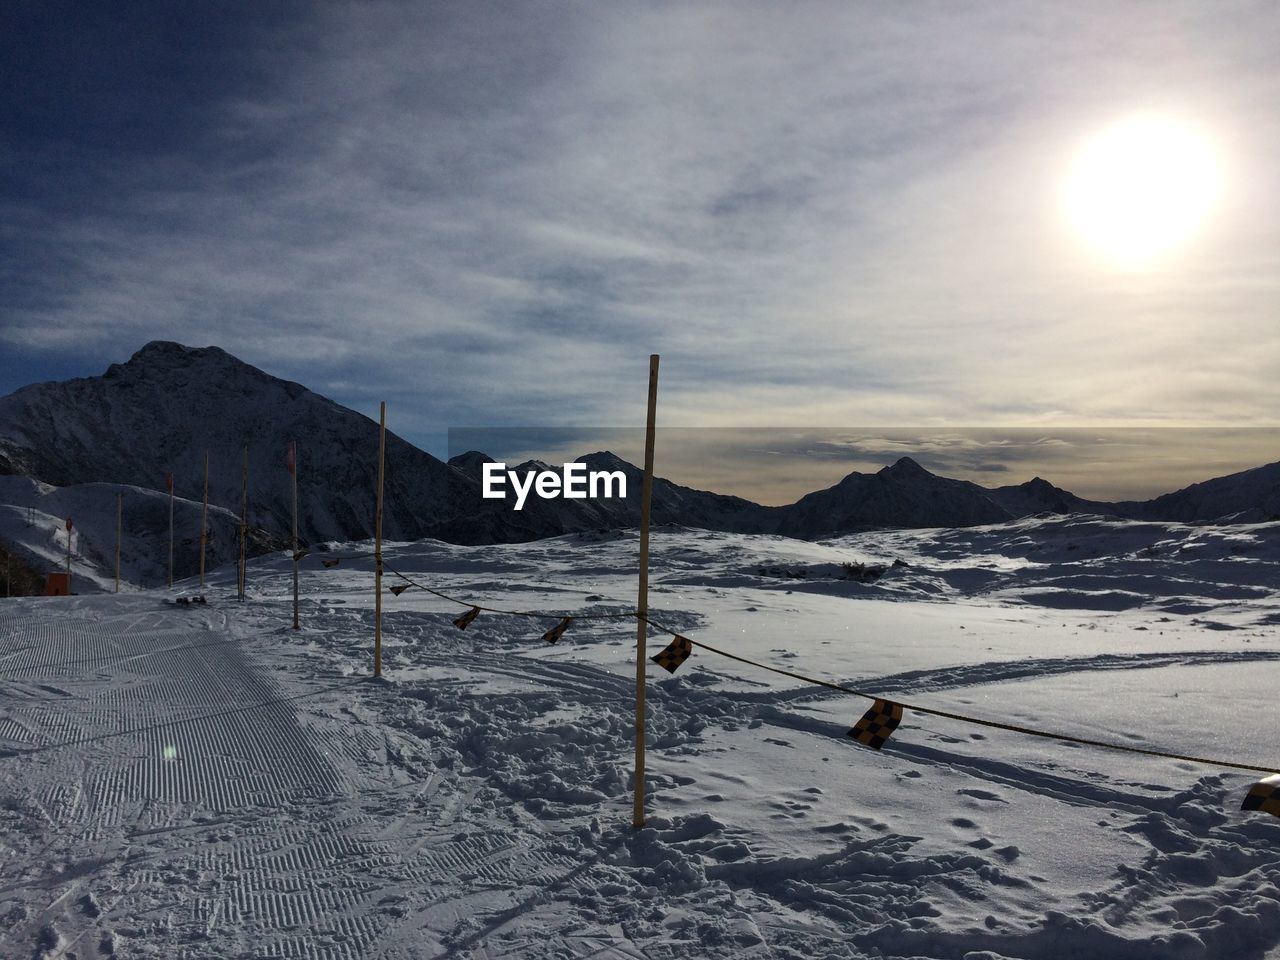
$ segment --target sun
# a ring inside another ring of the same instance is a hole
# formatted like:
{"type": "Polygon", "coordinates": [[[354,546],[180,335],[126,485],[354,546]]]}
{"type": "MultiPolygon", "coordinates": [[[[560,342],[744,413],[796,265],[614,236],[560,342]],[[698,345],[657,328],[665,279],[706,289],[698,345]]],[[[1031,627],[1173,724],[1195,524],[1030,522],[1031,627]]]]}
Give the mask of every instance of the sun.
{"type": "Polygon", "coordinates": [[[1208,134],[1193,125],[1162,114],[1137,114],[1115,122],[1087,140],[1073,158],[1061,188],[1062,213],[1086,244],[1119,267],[1145,267],[1188,243],[1218,200],[1221,182],[1220,164],[1208,134]]]}

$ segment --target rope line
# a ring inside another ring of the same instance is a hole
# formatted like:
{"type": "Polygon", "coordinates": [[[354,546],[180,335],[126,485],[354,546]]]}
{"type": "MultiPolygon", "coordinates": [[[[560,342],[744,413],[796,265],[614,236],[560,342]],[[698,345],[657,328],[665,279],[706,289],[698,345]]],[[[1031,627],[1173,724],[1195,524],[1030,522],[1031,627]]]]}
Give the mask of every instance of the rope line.
{"type": "Polygon", "coordinates": [[[409,584],[426,592],[451,602],[486,612],[512,616],[546,619],[562,619],[569,616],[574,620],[607,619],[634,619],[637,612],[633,610],[611,613],[590,613],[570,614],[533,611],[522,611],[491,607],[483,605],[445,593],[417,582],[383,563],[384,569],[409,584]]]}
{"type": "Polygon", "coordinates": [[[570,616],[574,619],[639,619],[658,632],[674,637],[684,637],[693,645],[714,654],[805,683],[871,700],[884,700],[918,713],[992,729],[996,729],[1044,739],[1120,752],[1252,772],[1274,773],[1280,766],[1265,766],[1144,748],[1036,728],[923,706],[897,699],[874,694],[843,685],[798,673],[740,656],[691,638],[633,610],[619,613],[570,615],[532,611],[520,611],[484,606],[423,585],[391,568],[385,568],[407,583],[445,600],[490,613],[547,619],[570,616]]]}
{"type": "MultiPolygon", "coordinates": [[[[914,704],[894,697],[881,696],[755,661],[686,637],[692,645],[727,658],[803,682],[871,700],[883,700],[897,704],[905,710],[994,729],[1003,730],[1066,743],[1103,748],[1116,751],[1254,772],[1273,773],[1277,768],[1154,750],[1038,729],[999,721],[990,720],[914,704]]],[[[684,636],[645,617],[645,623],[661,632],[673,636],[684,636]]]]}

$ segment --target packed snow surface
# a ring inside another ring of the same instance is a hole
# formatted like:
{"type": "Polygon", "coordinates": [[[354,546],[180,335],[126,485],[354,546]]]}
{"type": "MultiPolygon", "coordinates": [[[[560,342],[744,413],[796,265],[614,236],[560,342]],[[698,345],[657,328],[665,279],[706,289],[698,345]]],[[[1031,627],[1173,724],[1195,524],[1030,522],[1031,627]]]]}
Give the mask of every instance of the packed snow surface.
{"type": "MultiPolygon", "coordinates": [[[[555,647],[538,640],[560,613],[625,611],[635,603],[636,535],[618,532],[481,548],[426,541],[387,548],[387,570],[484,605],[548,613],[544,619],[483,614],[463,632],[450,623],[465,608],[416,589],[384,598],[385,681],[371,681],[373,589],[369,543],[331,544],[302,561],[302,631],[289,630],[292,562],[278,553],[251,564],[249,602],[234,601],[234,569],[214,572],[206,606],[174,603],[195,589],[8,601],[0,607],[0,957],[379,957],[1172,958],[1280,956],[1280,819],[1237,809],[1255,774],[1070,745],[912,713],[878,754],[844,737],[868,702],[699,651],[673,676],[649,665],[648,826],[630,827],[635,621],[577,619],[555,647]]],[[[654,531],[651,604],[656,621],[740,656],[927,706],[1140,747],[1276,766],[1274,680],[1280,673],[1280,524],[1194,527],[1073,516],[975,528],[862,534],[819,543],[671,528],[654,531]]]]}

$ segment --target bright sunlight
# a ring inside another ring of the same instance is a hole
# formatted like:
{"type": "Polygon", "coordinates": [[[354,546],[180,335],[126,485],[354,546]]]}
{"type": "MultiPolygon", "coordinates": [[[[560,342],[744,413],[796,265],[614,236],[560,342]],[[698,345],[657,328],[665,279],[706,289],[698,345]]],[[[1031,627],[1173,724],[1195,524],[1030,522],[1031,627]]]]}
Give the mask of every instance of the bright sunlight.
{"type": "Polygon", "coordinates": [[[1164,255],[1186,245],[1211,210],[1220,192],[1221,176],[1218,158],[1208,136],[1197,127],[1161,114],[1139,114],[1111,124],[1086,141],[1074,156],[1062,189],[1061,200],[1066,218],[1085,242],[1115,265],[1130,268],[1150,267],[1164,255]]]}

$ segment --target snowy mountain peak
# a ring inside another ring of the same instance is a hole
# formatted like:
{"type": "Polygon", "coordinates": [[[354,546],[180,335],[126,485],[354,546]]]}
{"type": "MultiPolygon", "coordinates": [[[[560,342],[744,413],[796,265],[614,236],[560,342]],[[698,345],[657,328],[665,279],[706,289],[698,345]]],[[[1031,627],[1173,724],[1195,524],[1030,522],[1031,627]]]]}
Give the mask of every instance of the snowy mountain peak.
{"type": "Polygon", "coordinates": [[[204,347],[192,347],[172,341],[155,340],[147,343],[132,355],[129,362],[139,362],[162,358],[198,357],[211,354],[227,357],[231,356],[216,346],[204,347]]]}
{"type": "Polygon", "coordinates": [[[902,479],[913,477],[931,477],[936,476],[910,457],[904,456],[891,465],[882,469],[879,473],[886,476],[902,479]]]}
{"type": "Polygon", "coordinates": [[[274,384],[290,398],[295,399],[308,391],[300,384],[275,377],[216,346],[193,347],[171,341],[156,341],[148,343],[138,350],[124,363],[111,364],[102,379],[116,383],[179,383],[185,387],[189,381],[201,381],[221,387],[238,385],[241,390],[256,389],[265,384],[274,384]]]}
{"type": "Polygon", "coordinates": [[[608,450],[591,453],[578,458],[580,462],[584,463],[592,470],[621,470],[628,473],[633,472],[639,472],[641,468],[624,460],[608,450]]]}
{"type": "Polygon", "coordinates": [[[109,371],[116,370],[146,368],[152,369],[161,368],[187,367],[204,362],[214,362],[220,365],[233,365],[247,369],[254,369],[217,346],[193,347],[170,341],[151,341],[135,352],[125,364],[113,364],[109,371]]]}
{"type": "Polygon", "coordinates": [[[477,478],[481,476],[484,464],[495,462],[493,458],[479,451],[470,450],[452,457],[448,461],[448,465],[460,471],[466,475],[477,478]]]}

